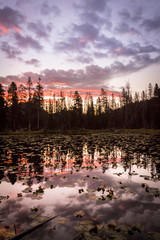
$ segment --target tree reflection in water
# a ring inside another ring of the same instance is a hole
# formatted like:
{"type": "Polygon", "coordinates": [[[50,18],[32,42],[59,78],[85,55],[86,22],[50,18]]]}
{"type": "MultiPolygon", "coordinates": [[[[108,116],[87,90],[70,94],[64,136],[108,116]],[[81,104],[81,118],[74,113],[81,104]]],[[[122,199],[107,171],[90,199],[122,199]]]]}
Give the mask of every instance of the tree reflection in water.
{"type": "Polygon", "coordinates": [[[95,239],[103,239],[104,236],[110,236],[109,239],[118,237],[122,239],[142,239],[154,239],[155,235],[159,233],[158,218],[160,202],[159,199],[160,193],[159,186],[160,173],[159,156],[159,144],[160,136],[156,135],[120,134],[97,134],[85,136],[64,136],[60,135],[56,136],[26,136],[25,138],[21,136],[1,136],[0,141],[1,145],[0,154],[1,203],[0,207],[2,215],[1,230],[7,225],[10,227],[6,231],[10,233],[15,222],[19,228],[19,231],[47,217],[51,217],[61,213],[65,210],[60,219],[54,222],[56,230],[53,230],[52,222],[36,233],[31,234],[30,239],[62,239],[63,234],[67,240],[72,238],[78,230],[83,236],[85,240],[95,236],[95,239]],[[77,211],[80,217],[75,217],[77,211]],[[152,231],[154,233],[147,235],[152,231]]]}

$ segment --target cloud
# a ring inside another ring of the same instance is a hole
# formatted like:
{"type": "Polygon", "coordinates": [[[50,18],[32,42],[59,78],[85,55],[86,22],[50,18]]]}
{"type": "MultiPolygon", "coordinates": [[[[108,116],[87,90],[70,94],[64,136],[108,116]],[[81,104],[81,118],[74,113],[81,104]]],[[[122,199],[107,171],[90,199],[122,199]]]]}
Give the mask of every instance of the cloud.
{"type": "Polygon", "coordinates": [[[137,22],[141,20],[142,20],[142,15],[144,11],[144,10],[142,6],[135,8],[133,12],[132,19],[133,22],[137,22]]]}
{"type": "Polygon", "coordinates": [[[33,58],[33,59],[26,61],[25,62],[26,64],[33,65],[36,67],[39,67],[40,65],[40,61],[36,59],[33,58]]]}
{"type": "Polygon", "coordinates": [[[160,64],[160,56],[154,57],[156,58],[151,58],[149,54],[141,54],[143,55],[138,55],[134,57],[134,58],[137,68],[141,69],[149,66],[155,64],[160,64]]]}
{"type": "Polygon", "coordinates": [[[62,51],[73,51],[73,50],[77,52],[81,51],[81,49],[85,48],[87,44],[86,40],[84,39],[79,38],[81,37],[77,38],[79,37],[72,37],[65,40],[66,41],[55,42],[54,46],[54,50],[60,51],[64,52],[62,51]]]}
{"type": "Polygon", "coordinates": [[[84,54],[81,54],[73,58],[72,59],[72,55],[68,60],[68,61],[72,62],[76,62],[75,61],[79,63],[85,64],[89,64],[93,63],[93,58],[90,57],[86,54],[88,53],[84,54]]]}
{"type": "Polygon", "coordinates": [[[80,36],[81,36],[85,39],[92,41],[95,41],[93,40],[97,39],[99,31],[98,28],[97,28],[90,24],[86,23],[86,24],[79,25],[75,24],[73,26],[73,32],[76,32],[80,34],[80,36]]]}
{"type": "Polygon", "coordinates": [[[80,17],[82,21],[87,22],[91,24],[102,25],[105,23],[105,20],[101,17],[95,12],[91,12],[87,10],[85,10],[81,15],[80,13],[80,17]]]}
{"type": "Polygon", "coordinates": [[[28,23],[28,29],[32,31],[36,34],[37,38],[48,38],[49,36],[49,34],[52,30],[52,25],[53,24],[49,23],[46,25],[45,25],[39,20],[40,21],[35,22],[37,23],[33,22],[28,23]]]}
{"type": "Polygon", "coordinates": [[[49,14],[54,14],[55,16],[59,16],[60,14],[60,10],[57,6],[53,5],[51,6],[46,3],[43,3],[41,6],[41,10],[40,10],[42,15],[46,15],[45,16],[49,14]]]}
{"type": "Polygon", "coordinates": [[[140,21],[142,18],[143,8],[141,7],[136,7],[131,11],[133,12],[129,12],[129,10],[125,8],[120,11],[119,12],[119,16],[121,17],[122,21],[127,22],[125,21],[134,23],[140,21]]]}
{"type": "Polygon", "coordinates": [[[140,70],[145,68],[154,64],[160,64],[160,56],[153,58],[151,58],[149,54],[144,54],[135,56],[134,57],[129,63],[125,64],[121,63],[123,62],[116,61],[112,64],[110,68],[111,70],[111,76],[124,75],[131,73],[136,72],[140,70]]]}
{"type": "Polygon", "coordinates": [[[160,16],[156,17],[151,18],[153,19],[144,19],[141,25],[139,26],[143,27],[146,31],[156,31],[156,30],[160,31],[160,16]]]}
{"type": "Polygon", "coordinates": [[[76,5],[75,4],[76,8],[80,8],[89,10],[90,11],[97,12],[101,13],[104,12],[107,4],[107,0],[100,0],[102,1],[96,0],[84,0],[82,5],[76,5]]]}
{"type": "Polygon", "coordinates": [[[111,21],[110,20],[110,12],[111,12],[108,8],[106,15],[105,13],[105,17],[102,15],[100,15],[94,11],[92,11],[89,9],[85,9],[87,8],[83,9],[83,11],[79,13],[79,18],[81,22],[90,24],[94,26],[98,26],[100,28],[105,25],[109,29],[111,29],[112,25],[111,21]]]}
{"type": "Polygon", "coordinates": [[[24,0],[19,0],[16,2],[16,6],[21,7],[25,7],[23,6],[30,5],[32,2],[32,0],[26,0],[28,1],[24,0]]]}
{"type": "Polygon", "coordinates": [[[1,83],[6,86],[8,85],[9,86],[10,85],[12,81],[17,82],[21,82],[21,80],[19,76],[17,75],[18,76],[14,75],[9,75],[5,77],[0,76],[0,83],[1,83]]]}
{"type": "Polygon", "coordinates": [[[75,60],[78,62],[85,64],[89,64],[93,62],[93,59],[91,57],[85,56],[77,56],[75,60]]]}
{"type": "Polygon", "coordinates": [[[76,8],[76,13],[79,18],[80,22],[84,24],[89,24],[100,29],[104,26],[106,26],[107,29],[111,29],[112,25],[111,21],[110,20],[112,10],[108,7],[107,2],[109,1],[105,0],[100,0],[102,1],[96,0],[85,0],[80,2],[82,3],[80,4],[74,4],[75,10],[76,8]]]}
{"type": "MultiPolygon", "coordinates": [[[[31,72],[27,72],[19,76],[8,76],[5,78],[0,77],[0,82],[4,83],[8,83],[14,81],[22,83],[26,83],[29,75],[31,77],[32,81],[36,84],[38,80],[39,76],[40,76],[42,80],[42,84],[45,84],[45,89],[52,88],[57,88],[57,85],[52,83],[60,83],[58,84],[61,88],[74,89],[101,89],[102,87],[106,88],[107,85],[110,80],[118,76],[124,76],[133,73],[150,66],[156,64],[160,64],[160,56],[152,58],[149,54],[143,53],[144,54],[134,55],[130,61],[126,64],[117,60],[110,65],[103,67],[96,65],[89,65],[82,69],[75,70],[71,69],[67,70],[62,70],[48,69],[42,70],[39,74],[31,72]]],[[[38,62],[35,59],[31,59],[30,63],[38,62]]]]}
{"type": "Polygon", "coordinates": [[[3,41],[1,44],[0,49],[4,52],[6,53],[7,58],[15,58],[21,54],[23,53],[18,49],[14,47],[9,45],[7,42],[3,41]]]}
{"type": "Polygon", "coordinates": [[[119,11],[119,15],[125,20],[131,19],[131,15],[129,11],[127,10],[129,9],[121,9],[123,10],[119,11]]]}
{"type": "Polygon", "coordinates": [[[122,47],[122,43],[120,41],[113,37],[111,38],[106,37],[105,35],[101,35],[98,39],[97,43],[95,45],[97,49],[107,50],[111,52],[120,47],[122,47]]]}
{"type": "Polygon", "coordinates": [[[94,52],[94,56],[97,58],[107,58],[108,57],[107,53],[103,53],[98,51],[96,52],[94,52]]]}
{"type": "Polygon", "coordinates": [[[64,52],[70,51],[81,52],[85,47],[90,48],[89,43],[93,43],[98,37],[99,32],[98,29],[90,24],[86,23],[87,24],[82,24],[80,25],[76,24],[72,24],[72,26],[70,30],[69,31],[69,35],[74,37],[69,37],[65,39],[64,40],[64,41],[55,42],[54,45],[54,49],[58,51],[66,51],[64,52]]]}
{"type": "MultiPolygon", "coordinates": [[[[98,49],[102,50],[106,52],[105,54],[109,54],[114,57],[117,56],[121,56],[132,57],[132,56],[144,53],[159,53],[160,51],[160,49],[157,48],[152,45],[148,45],[142,46],[137,42],[133,43],[131,43],[128,45],[123,45],[122,42],[121,42],[115,38],[109,38],[103,35],[101,35],[95,45],[97,49],[98,49]]],[[[103,53],[102,56],[103,58],[103,53]]],[[[101,54],[100,55],[101,57],[101,54]]]]}
{"type": "Polygon", "coordinates": [[[39,41],[36,40],[29,36],[26,36],[24,37],[18,33],[15,33],[14,35],[18,46],[22,48],[32,48],[38,50],[42,50],[43,48],[41,44],[40,45],[39,41]]]}
{"type": "Polygon", "coordinates": [[[135,34],[140,35],[140,32],[137,30],[135,29],[137,28],[131,27],[125,22],[121,22],[115,29],[116,32],[120,34],[135,34]]]}
{"type": "Polygon", "coordinates": [[[136,43],[131,43],[130,45],[124,46],[122,45],[114,49],[111,49],[110,55],[111,54],[115,56],[124,56],[129,57],[145,53],[151,54],[149,53],[159,53],[160,51],[160,49],[158,49],[155,47],[151,45],[141,46],[138,42],[136,43]]]}
{"type": "Polygon", "coordinates": [[[0,34],[4,35],[9,33],[11,29],[17,32],[21,32],[21,30],[20,25],[25,22],[25,18],[20,12],[9,7],[5,7],[2,9],[0,9],[0,34]]]}
{"type": "Polygon", "coordinates": [[[134,43],[133,45],[132,43],[130,47],[133,48],[137,48],[139,54],[140,53],[153,53],[151,52],[159,53],[160,51],[160,49],[157,48],[150,44],[151,45],[142,46],[138,43],[134,43]]]}

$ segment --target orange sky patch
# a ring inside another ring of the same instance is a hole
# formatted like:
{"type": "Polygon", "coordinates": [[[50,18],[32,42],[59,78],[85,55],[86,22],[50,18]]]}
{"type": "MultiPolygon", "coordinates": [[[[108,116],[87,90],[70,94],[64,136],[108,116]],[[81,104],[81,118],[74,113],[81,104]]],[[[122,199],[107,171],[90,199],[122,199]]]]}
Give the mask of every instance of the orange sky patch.
{"type": "Polygon", "coordinates": [[[9,28],[8,30],[5,26],[1,25],[0,26],[0,34],[3,35],[9,34],[9,28]]]}
{"type": "Polygon", "coordinates": [[[79,42],[81,43],[83,43],[87,40],[83,39],[80,39],[79,42]]]}
{"type": "Polygon", "coordinates": [[[8,28],[3,25],[0,25],[0,33],[1,35],[5,35],[10,33],[10,29],[15,31],[19,33],[23,32],[22,31],[21,29],[15,26],[8,28]]]}
{"type": "Polygon", "coordinates": [[[60,85],[67,85],[67,83],[61,82],[52,82],[48,84],[55,85],[53,84],[60,85]]]}
{"type": "Polygon", "coordinates": [[[21,29],[17,27],[13,27],[12,29],[19,33],[23,32],[22,31],[21,29]]]}

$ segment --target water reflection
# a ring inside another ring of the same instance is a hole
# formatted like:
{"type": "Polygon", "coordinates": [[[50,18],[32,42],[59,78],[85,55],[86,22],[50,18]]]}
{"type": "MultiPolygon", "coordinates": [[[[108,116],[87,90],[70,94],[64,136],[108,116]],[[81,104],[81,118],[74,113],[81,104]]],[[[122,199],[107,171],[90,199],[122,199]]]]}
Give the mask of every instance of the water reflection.
{"type": "Polygon", "coordinates": [[[158,220],[159,208],[160,185],[159,144],[160,136],[144,135],[134,136],[113,134],[111,135],[104,134],[100,135],[78,136],[32,136],[24,138],[20,136],[12,137],[1,137],[0,160],[0,178],[1,182],[0,186],[1,194],[0,198],[1,202],[0,207],[2,214],[1,228],[8,224],[10,233],[15,222],[20,231],[37,222],[40,217],[47,217],[61,213],[61,218],[65,217],[66,223],[57,222],[51,223],[36,233],[31,234],[30,239],[63,239],[62,234],[67,239],[72,239],[77,232],[83,232],[83,238],[78,239],[92,239],[94,234],[97,238],[94,239],[116,238],[114,229],[120,228],[123,239],[152,239],[152,237],[147,238],[148,231],[154,231],[159,232],[158,220]],[[82,220],[91,222],[98,230],[92,234],[87,230],[83,228],[82,220]],[[129,227],[135,224],[139,224],[141,229],[133,234],[129,234],[129,227]],[[75,212],[83,211],[82,217],[75,217],[75,212]],[[110,222],[117,226],[113,229],[109,229],[108,225],[110,222]],[[124,225],[128,227],[128,231],[119,226],[124,225]],[[54,229],[53,224],[55,224],[57,230],[54,229]],[[39,210],[34,211],[35,207],[39,210]]]}

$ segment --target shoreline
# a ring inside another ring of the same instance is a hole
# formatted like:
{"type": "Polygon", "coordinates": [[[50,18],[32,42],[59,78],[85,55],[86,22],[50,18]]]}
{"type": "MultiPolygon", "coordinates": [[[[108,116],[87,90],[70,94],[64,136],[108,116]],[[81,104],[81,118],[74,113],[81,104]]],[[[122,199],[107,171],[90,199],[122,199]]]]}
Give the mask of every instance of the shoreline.
{"type": "Polygon", "coordinates": [[[0,135],[12,136],[19,135],[41,135],[48,134],[46,135],[52,134],[59,135],[57,134],[72,135],[77,135],[94,134],[103,134],[107,133],[124,134],[132,133],[145,134],[160,134],[160,129],[101,129],[93,129],[95,130],[87,129],[81,129],[63,130],[49,130],[41,129],[43,130],[35,131],[12,131],[0,132],[0,135]]]}

